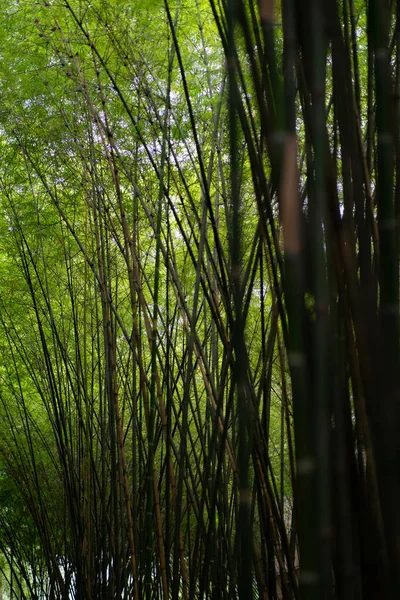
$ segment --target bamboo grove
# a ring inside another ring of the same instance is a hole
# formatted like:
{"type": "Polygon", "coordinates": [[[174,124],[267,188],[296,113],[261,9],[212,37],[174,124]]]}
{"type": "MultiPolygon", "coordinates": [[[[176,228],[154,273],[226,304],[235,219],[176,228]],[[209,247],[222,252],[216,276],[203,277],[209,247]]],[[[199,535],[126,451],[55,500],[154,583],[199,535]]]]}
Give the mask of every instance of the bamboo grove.
{"type": "Polygon", "coordinates": [[[4,598],[95,599],[371,599],[400,597],[400,450],[399,319],[400,115],[400,4],[391,0],[97,0],[15,0],[1,5],[0,62],[0,591],[4,598]]]}

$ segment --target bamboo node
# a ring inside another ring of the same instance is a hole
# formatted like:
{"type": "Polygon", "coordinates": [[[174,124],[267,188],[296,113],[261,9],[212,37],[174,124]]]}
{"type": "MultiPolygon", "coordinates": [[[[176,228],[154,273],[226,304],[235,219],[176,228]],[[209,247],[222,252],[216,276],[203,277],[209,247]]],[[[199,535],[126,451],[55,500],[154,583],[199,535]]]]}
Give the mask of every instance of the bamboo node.
{"type": "Polygon", "coordinates": [[[314,472],[316,468],[316,460],[311,457],[305,457],[303,458],[298,460],[297,463],[297,471],[298,475],[308,475],[314,472]]]}

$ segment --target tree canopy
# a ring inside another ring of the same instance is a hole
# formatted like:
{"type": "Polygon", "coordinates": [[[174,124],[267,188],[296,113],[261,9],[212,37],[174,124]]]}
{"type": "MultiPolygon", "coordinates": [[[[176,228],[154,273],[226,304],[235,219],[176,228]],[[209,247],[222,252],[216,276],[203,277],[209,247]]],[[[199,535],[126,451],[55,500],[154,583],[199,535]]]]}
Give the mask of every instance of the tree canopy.
{"type": "Polygon", "coordinates": [[[399,327],[400,107],[400,4],[384,0],[42,0],[13,0],[0,9],[0,592],[9,598],[89,599],[371,599],[400,597],[400,443],[399,327]]]}

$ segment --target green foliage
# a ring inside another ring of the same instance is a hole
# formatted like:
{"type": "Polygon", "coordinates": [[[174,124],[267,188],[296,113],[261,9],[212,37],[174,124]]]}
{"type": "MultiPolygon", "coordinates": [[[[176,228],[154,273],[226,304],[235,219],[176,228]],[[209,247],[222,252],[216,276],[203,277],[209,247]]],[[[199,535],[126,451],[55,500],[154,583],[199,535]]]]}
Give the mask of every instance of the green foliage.
{"type": "MultiPolygon", "coordinates": [[[[0,551],[2,575],[26,598],[249,598],[253,597],[362,598],[367,588],[390,598],[389,581],[398,557],[398,520],[392,507],[400,501],[397,468],[399,322],[398,273],[398,131],[399,43],[395,15],[376,0],[335,2],[276,2],[273,24],[270,2],[179,0],[33,2],[20,0],[1,9],[0,46],[0,551]],[[305,576],[298,582],[298,559],[305,576]]],[[[398,576],[392,587],[400,594],[398,576]]]]}

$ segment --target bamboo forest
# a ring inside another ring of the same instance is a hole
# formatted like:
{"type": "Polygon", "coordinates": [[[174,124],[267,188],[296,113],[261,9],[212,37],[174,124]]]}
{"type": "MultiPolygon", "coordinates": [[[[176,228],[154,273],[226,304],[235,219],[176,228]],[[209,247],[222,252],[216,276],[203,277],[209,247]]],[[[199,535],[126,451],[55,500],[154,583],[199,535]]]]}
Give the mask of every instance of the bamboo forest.
{"type": "Polygon", "coordinates": [[[400,366],[399,325],[400,198],[400,0],[1,0],[0,17],[0,600],[391,600],[400,598],[400,366]]]}

